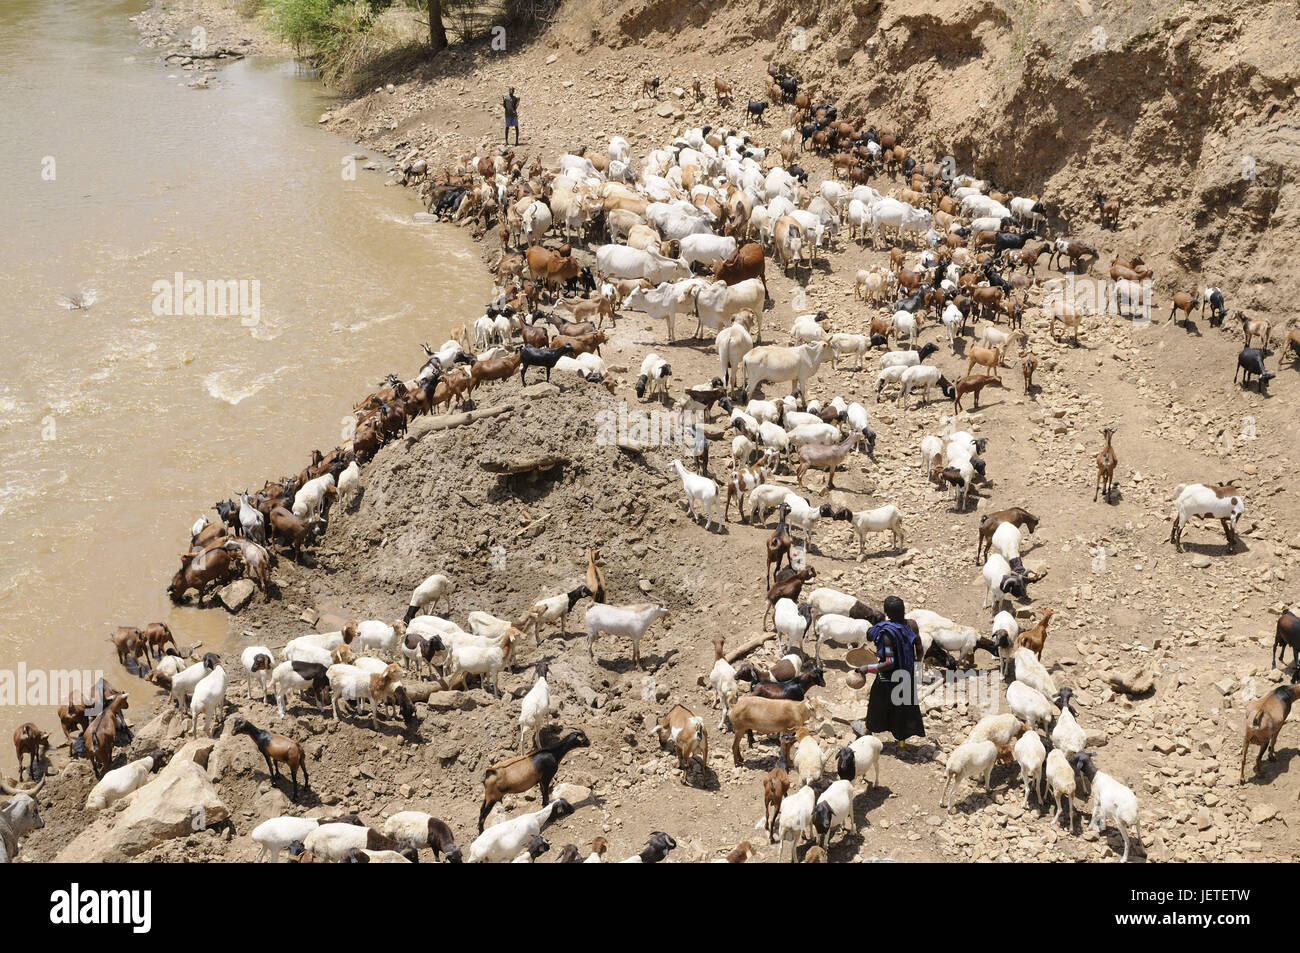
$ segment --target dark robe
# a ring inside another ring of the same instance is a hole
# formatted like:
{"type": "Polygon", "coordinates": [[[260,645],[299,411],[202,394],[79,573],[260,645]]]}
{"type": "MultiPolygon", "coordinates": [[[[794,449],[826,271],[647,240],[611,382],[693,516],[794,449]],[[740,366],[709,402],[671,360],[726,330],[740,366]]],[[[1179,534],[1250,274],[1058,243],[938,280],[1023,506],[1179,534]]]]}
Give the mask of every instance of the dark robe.
{"type": "Polygon", "coordinates": [[[865,721],[869,733],[888,732],[901,741],[910,737],[926,735],[918,699],[919,688],[915,676],[915,662],[912,644],[914,633],[904,624],[885,621],[873,626],[868,634],[876,645],[880,663],[875,680],[870,691],[867,715],[865,721]]]}

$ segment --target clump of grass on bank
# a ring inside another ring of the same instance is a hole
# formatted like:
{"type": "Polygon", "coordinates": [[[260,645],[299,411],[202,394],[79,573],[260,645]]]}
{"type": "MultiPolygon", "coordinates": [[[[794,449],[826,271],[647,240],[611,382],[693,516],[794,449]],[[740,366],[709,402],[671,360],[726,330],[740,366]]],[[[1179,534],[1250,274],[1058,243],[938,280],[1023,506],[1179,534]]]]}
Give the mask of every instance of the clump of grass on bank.
{"type": "Polygon", "coordinates": [[[326,82],[345,91],[364,90],[417,68],[450,43],[469,44],[487,39],[494,24],[530,20],[537,3],[553,10],[553,0],[433,0],[434,23],[430,25],[430,0],[236,0],[245,15],[257,15],[269,29],[294,47],[300,57],[318,70],[326,82]]]}

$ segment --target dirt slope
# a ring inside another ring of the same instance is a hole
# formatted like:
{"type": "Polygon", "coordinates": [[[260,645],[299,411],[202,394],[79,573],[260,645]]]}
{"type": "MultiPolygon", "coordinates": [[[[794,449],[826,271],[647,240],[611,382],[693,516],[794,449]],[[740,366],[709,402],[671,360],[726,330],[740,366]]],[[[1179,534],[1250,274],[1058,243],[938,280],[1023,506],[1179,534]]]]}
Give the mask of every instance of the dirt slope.
{"type": "MultiPolygon", "coordinates": [[[[878,602],[890,592],[982,629],[988,627],[973,547],[980,513],[1021,504],[1044,518],[1025,558],[1048,575],[1031,589],[1031,609],[1056,608],[1043,658],[1057,682],[1076,688],[1080,720],[1103,768],[1133,787],[1141,800],[1145,851],[1150,860],[1294,860],[1300,819],[1290,728],[1284,730],[1278,760],[1238,787],[1243,703],[1286,678],[1268,663],[1276,612],[1293,601],[1300,541],[1294,484],[1297,373],[1284,367],[1267,398],[1230,383],[1239,331],[1167,322],[1168,291],[1215,277],[1236,306],[1281,319],[1295,276],[1283,257],[1296,212],[1293,56],[1295,28],[1284,4],[1210,6],[1155,15],[1151,6],[932,4],[920,15],[903,4],[566,4],[549,34],[508,54],[456,53],[437,75],[392,78],[396,88],[337,108],[326,121],[395,158],[415,150],[435,162],[496,132],[502,87],[513,82],[523,94],[524,150],[545,157],[622,132],[640,154],[691,124],[737,122],[737,112],[678,98],[671,89],[721,68],[744,99],[756,95],[769,56],[848,109],[903,126],[926,156],[949,154],[1016,191],[1041,191],[1054,223],[1112,253],[1139,251],[1156,266],[1158,321],[1145,327],[1105,314],[1088,320],[1078,344],[1053,338],[1035,307],[1025,325],[1042,367],[1028,396],[1013,365],[959,425],[988,437],[988,483],[974,508],[962,514],[916,468],[920,437],[941,430],[950,405],[874,403],[874,370],[822,367],[811,395],[862,400],[879,435],[875,460],[855,455],[826,500],[859,509],[892,501],[906,513],[907,549],[870,539],[863,558],[846,523],[819,526],[807,556],[821,582],[878,602]],[[1175,484],[1239,478],[1247,503],[1242,549],[1228,554],[1217,526],[1189,529],[1185,555],[1166,543],[1175,484]],[[1112,506],[1088,498],[1101,427],[1117,425],[1118,490],[1112,506]],[[1095,187],[1126,200],[1119,233],[1100,232],[1088,206],[1095,187]],[[1138,666],[1151,673],[1155,690],[1134,699],[1113,690],[1106,676],[1138,666]],[[640,102],[640,77],[664,76],[662,103],[640,102]],[[806,27],[806,51],[772,39],[806,27]],[[1256,179],[1241,178],[1241,155],[1255,156],[1256,179]],[[1105,50],[1092,49],[1091,29],[1106,27],[1105,50]]],[[[642,410],[630,386],[644,353],[656,349],[674,365],[674,394],[717,373],[710,341],[664,344],[664,327],[627,312],[605,353],[620,382],[615,395],[574,380],[522,392],[512,379],[477,395],[482,406],[513,402],[513,413],[457,431],[418,435],[385,449],[367,470],[361,507],[337,517],[311,571],[280,563],[281,601],[246,609],[248,641],[277,645],[309,628],[299,615],[397,617],[413,584],[435,569],[457,579],[453,618],[480,607],[505,617],[582,580],[586,547],[601,546],[613,602],[660,601],[671,609],[645,643],[646,673],[631,668],[628,646],[601,639],[593,665],[577,635],[524,647],[522,664],[549,657],[560,724],[584,727],[593,745],[567,758],[559,779],[592,787],[596,798],[548,835],[554,848],[604,832],[618,858],[638,850],[652,829],[675,834],[679,860],[717,858],[754,832],[762,807],[759,783],[776,750],[763,740],[736,769],[705,685],[714,633],[736,644],[758,633],[762,611],[762,544],[769,531],[732,521],[713,533],[685,516],[668,445],[637,456],[596,441],[599,413],[642,410]],[[650,743],[646,722],[679,700],[706,716],[712,748],[708,774],[683,785],[672,758],[650,743]],[[477,467],[479,458],[555,451],[572,459],[555,480],[509,485],[477,467]]],[[[247,833],[261,816],[354,807],[373,823],[399,808],[427,809],[447,819],[465,844],[473,834],[482,768],[518,746],[518,701],[495,702],[478,689],[421,706],[419,728],[338,724],[301,706],[278,728],[309,742],[314,792],[293,808],[269,785],[248,739],[222,740],[215,776],[234,813],[230,826],[156,849],[166,859],[252,859],[247,833]]],[[[951,816],[936,809],[946,755],[985,710],[956,695],[932,697],[925,743],[884,753],[881,787],[858,796],[858,832],[836,842],[831,859],[1114,860],[1119,836],[1065,831],[1023,801],[1014,766],[996,769],[992,795],[965,784],[951,816]]],[[[852,298],[853,272],[883,263],[885,252],[841,241],[812,267],[784,277],[770,260],[766,341],[785,342],[797,290],[843,330],[860,330],[871,310],[852,298]]],[[[57,821],[25,842],[25,856],[51,858],[76,830],[87,781],[81,764],[50,782],[57,821]]],[[[844,687],[843,650],[828,649],[826,753],[851,738],[866,697],[844,687]]],[[[952,354],[941,328],[925,326],[921,339],[942,344],[933,360],[950,378],[964,372],[966,341],[952,354]]],[[[253,718],[274,720],[233,678],[231,700],[253,718]]],[[[532,678],[525,668],[501,677],[507,695],[522,696],[532,678]]],[[[714,442],[713,474],[725,473],[726,441],[714,442]]],[[[177,733],[160,721],[137,746],[177,733]]],[[[830,173],[826,160],[808,157],[814,183],[830,173]]],[[[509,811],[536,808],[535,796],[507,799],[509,811]]],[[[768,146],[781,122],[753,131],[768,146]]],[[[394,355],[395,366],[415,366],[419,355],[394,355]]]]}

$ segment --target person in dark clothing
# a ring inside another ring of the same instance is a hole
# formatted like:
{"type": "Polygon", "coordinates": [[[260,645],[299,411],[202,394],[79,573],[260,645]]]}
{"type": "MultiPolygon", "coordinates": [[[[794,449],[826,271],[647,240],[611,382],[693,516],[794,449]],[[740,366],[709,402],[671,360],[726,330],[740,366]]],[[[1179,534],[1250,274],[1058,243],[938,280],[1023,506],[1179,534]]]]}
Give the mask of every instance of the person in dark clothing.
{"type": "Polygon", "coordinates": [[[515,131],[515,144],[519,145],[519,127],[517,114],[519,99],[516,95],[514,87],[509,87],[507,96],[503,100],[503,104],[505,116],[505,143],[509,146],[509,132],[512,127],[515,131]]]}
{"type": "Polygon", "coordinates": [[[889,731],[903,747],[907,738],[925,735],[915,673],[916,655],[920,648],[919,636],[904,618],[905,606],[900,598],[891,595],[884,600],[883,606],[887,619],[870,627],[868,635],[875,645],[878,661],[858,668],[858,672],[864,675],[873,673],[877,675],[870,691],[867,715],[865,721],[867,731],[871,733],[889,731]]]}

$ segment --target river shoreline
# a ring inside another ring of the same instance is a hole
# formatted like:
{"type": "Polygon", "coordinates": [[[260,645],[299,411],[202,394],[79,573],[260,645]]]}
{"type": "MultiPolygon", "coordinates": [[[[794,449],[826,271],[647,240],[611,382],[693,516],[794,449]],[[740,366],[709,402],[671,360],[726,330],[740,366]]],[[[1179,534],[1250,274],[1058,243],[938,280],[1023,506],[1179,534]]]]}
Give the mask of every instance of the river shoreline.
{"type": "MultiPolygon", "coordinates": [[[[1053,335],[1036,307],[1024,320],[1042,364],[1033,395],[1015,379],[960,423],[989,436],[990,485],[968,511],[958,512],[917,473],[915,448],[922,433],[940,432],[950,408],[939,400],[906,406],[872,403],[871,372],[823,367],[813,391],[867,401],[879,439],[876,457],[851,456],[831,491],[788,488],[854,511],[893,502],[906,513],[908,546],[862,545],[843,523],[820,527],[808,551],[819,583],[877,602],[887,594],[987,629],[970,549],[980,512],[1020,504],[1045,517],[1025,564],[1052,572],[1034,589],[1034,608],[1057,607],[1043,662],[1073,687],[1088,745],[1142,797],[1146,854],[1153,860],[1293,859],[1297,807],[1275,789],[1278,775],[1239,788],[1232,768],[1242,713],[1234,678],[1279,684],[1284,675],[1266,664],[1271,632],[1300,543],[1280,495],[1291,487],[1287,465],[1259,439],[1238,443],[1231,456],[1210,442],[1216,424],[1234,427],[1241,411],[1279,443],[1295,432],[1285,404],[1178,375],[1235,344],[1227,333],[1207,330],[1202,342],[1164,320],[1146,328],[1098,315],[1078,347],[1053,335]],[[1224,557],[1211,533],[1193,531],[1204,552],[1178,556],[1166,542],[1169,488],[1230,464],[1251,475],[1245,551],[1224,557]],[[1124,417],[1120,502],[1111,508],[1090,501],[1096,433],[1124,417]],[[1120,688],[1137,665],[1151,685],[1135,697],[1120,688]]],[[[776,853],[755,836],[760,772],[775,761],[775,746],[759,741],[735,767],[706,682],[716,637],[735,647],[760,636],[763,528],[731,520],[715,532],[686,516],[668,445],[640,454],[598,444],[593,425],[617,403],[652,412],[632,394],[633,369],[651,348],[671,356],[675,391],[718,373],[709,342],[664,344],[663,325],[626,311],[604,347],[616,393],[570,381],[490,384],[473,396],[484,406],[512,406],[492,423],[437,434],[422,420],[363,469],[363,503],[329,527],[311,570],[281,561],[281,600],[253,603],[235,618],[243,641],[276,647],[308,628],[400,615],[414,583],[436,569],[457,580],[454,617],[476,608],[514,619],[541,595],[567,591],[584,578],[586,548],[600,545],[613,603],[654,600],[671,609],[642,646],[646,670],[631,666],[627,645],[603,638],[589,661],[578,611],[565,632],[546,632],[500,680],[506,699],[518,699],[532,683],[531,663],[548,658],[558,723],[586,730],[593,744],[566,759],[561,778],[593,798],[554,832],[558,842],[608,837],[612,856],[635,853],[651,830],[669,830],[682,845],[671,860],[719,859],[742,839],[753,839],[764,861],[776,853]],[[703,713],[714,742],[703,772],[682,777],[669,753],[645,742],[655,721],[676,701],[703,713]],[[569,459],[563,479],[503,485],[477,465],[485,453],[505,455],[534,444],[569,459]]],[[[253,860],[248,831],[265,816],[355,809],[373,824],[397,810],[425,809],[447,820],[465,845],[473,833],[484,767],[518,751],[515,705],[476,690],[431,693],[419,728],[404,731],[398,719],[336,721],[301,706],[277,727],[301,739],[312,762],[314,793],[293,805],[266,777],[248,740],[228,736],[195,743],[231,814],[229,823],[155,846],[132,860],[253,860]]],[[[417,152],[439,171],[457,151],[484,149],[498,141],[499,97],[510,83],[524,91],[522,150],[550,165],[558,154],[624,134],[638,155],[720,112],[665,85],[658,102],[640,99],[634,79],[646,72],[646,52],[631,48],[584,60],[577,47],[547,40],[495,59],[482,50],[451,51],[448,75],[403,82],[330,108],[321,124],[396,162],[417,152]]],[[[1113,860],[1107,838],[1067,833],[1021,805],[1015,780],[1000,776],[990,791],[962,790],[955,814],[933,811],[945,758],[984,712],[982,703],[963,696],[926,702],[926,740],[883,756],[882,781],[862,804],[870,829],[834,844],[831,860],[1113,860]]],[[[792,279],[769,261],[765,342],[783,343],[793,313],[825,309],[842,329],[859,331],[867,307],[852,296],[855,268],[885,266],[884,252],[841,241],[819,268],[792,279]]],[[[84,813],[83,762],[52,790],[54,823],[28,842],[36,859],[116,859],[111,818],[84,813]]],[[[865,697],[846,688],[844,655],[826,646],[828,720],[817,733],[829,752],[849,741],[865,697]]],[[[184,719],[165,706],[142,722],[138,745],[180,746],[184,719]]],[[[271,722],[274,709],[244,698],[241,672],[231,676],[230,706],[271,722]]],[[[962,362],[943,338],[934,362],[959,373],[962,362]]],[[[368,386],[343,371],[338,390],[351,399],[368,386]]],[[[507,798],[508,811],[536,808],[536,794],[507,798]]],[[[403,351],[391,369],[407,377],[419,358],[403,351]]],[[[726,443],[715,441],[714,474],[726,474],[726,443]]],[[[499,255],[491,232],[478,245],[485,262],[499,255]]],[[[750,657],[765,664],[780,655],[770,641],[750,657]]],[[[801,158],[818,177],[829,172],[823,157],[801,158]]],[[[1093,230],[1083,237],[1111,247],[1117,240],[1093,230]]],[[[777,123],[758,134],[770,146],[777,123]]]]}

